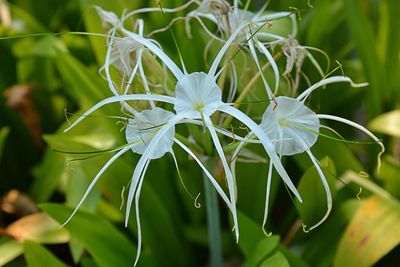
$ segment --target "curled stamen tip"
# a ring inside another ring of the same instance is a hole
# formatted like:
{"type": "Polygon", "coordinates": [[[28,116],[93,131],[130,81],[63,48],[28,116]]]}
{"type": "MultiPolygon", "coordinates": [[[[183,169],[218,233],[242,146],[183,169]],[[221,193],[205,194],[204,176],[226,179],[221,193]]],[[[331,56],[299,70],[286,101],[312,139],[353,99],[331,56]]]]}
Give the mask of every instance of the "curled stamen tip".
{"type": "Polygon", "coordinates": [[[266,237],[271,237],[272,236],[272,232],[267,232],[265,228],[264,229],[264,225],[262,228],[263,232],[266,237]]]}
{"type": "Polygon", "coordinates": [[[306,227],[307,227],[306,224],[302,223],[302,228],[304,233],[307,233],[311,230],[307,230],[306,227]]]}
{"type": "Polygon", "coordinates": [[[201,208],[201,204],[197,202],[199,197],[201,193],[198,193],[198,194],[195,199],[194,202],[195,209],[196,208],[201,208]]]}
{"type": "Polygon", "coordinates": [[[356,198],[360,201],[361,200],[360,196],[362,192],[362,187],[360,187],[360,189],[356,196],[356,198]]]}

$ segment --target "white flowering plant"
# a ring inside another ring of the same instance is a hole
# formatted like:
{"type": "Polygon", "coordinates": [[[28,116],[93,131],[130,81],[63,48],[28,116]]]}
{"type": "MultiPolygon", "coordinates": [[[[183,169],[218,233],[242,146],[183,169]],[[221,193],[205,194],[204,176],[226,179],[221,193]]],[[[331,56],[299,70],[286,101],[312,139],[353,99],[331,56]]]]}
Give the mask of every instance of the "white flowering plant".
{"type": "MultiPolygon", "coordinates": [[[[17,31],[14,42],[21,66],[29,70],[29,60],[45,61],[45,75],[29,74],[54,86],[46,118],[53,112],[63,124],[57,131],[42,135],[48,146],[34,174],[36,178],[31,187],[31,197],[43,212],[38,219],[21,218],[22,222],[32,220],[36,228],[21,236],[14,225],[1,230],[7,237],[0,239],[0,247],[11,251],[12,257],[4,258],[0,249],[0,265],[23,253],[28,266],[45,260],[55,265],[72,264],[86,266],[214,266],[233,265],[256,266],[311,266],[330,265],[371,266],[400,242],[398,192],[390,187],[394,183],[395,160],[386,154],[395,152],[381,136],[376,122],[370,130],[367,122],[381,112],[383,98],[376,98],[379,81],[371,72],[371,59],[360,46],[353,14],[366,18],[354,0],[350,6],[319,1],[261,1],[191,0],[173,2],[165,1],[137,2],[124,6],[120,3],[82,3],[85,31],[73,31],[74,26],[55,34],[40,28],[40,22],[31,24],[39,34],[17,31]],[[39,244],[66,243],[67,256],[53,256],[54,249],[39,244]],[[342,30],[344,17],[350,36],[341,33],[344,44],[336,39],[337,31],[342,30]],[[331,26],[323,18],[343,13],[331,26]],[[30,52],[20,52],[32,45],[30,52]],[[58,72],[48,72],[54,66],[58,72]]],[[[33,107],[16,109],[19,114],[31,114],[37,109],[33,107]]],[[[32,123],[25,127],[35,130],[32,123]]]]}

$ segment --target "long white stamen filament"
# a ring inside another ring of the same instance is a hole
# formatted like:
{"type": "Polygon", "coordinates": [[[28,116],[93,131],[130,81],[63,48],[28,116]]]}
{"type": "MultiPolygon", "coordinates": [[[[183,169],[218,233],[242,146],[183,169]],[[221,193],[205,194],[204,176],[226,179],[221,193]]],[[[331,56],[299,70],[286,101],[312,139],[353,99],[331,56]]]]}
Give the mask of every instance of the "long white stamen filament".
{"type": "Polygon", "coordinates": [[[381,150],[378,154],[377,159],[377,169],[378,173],[380,171],[381,163],[381,155],[385,152],[385,148],[381,140],[380,140],[371,132],[367,129],[361,125],[349,120],[339,117],[331,115],[323,114],[317,114],[318,119],[326,119],[338,121],[347,124],[356,128],[363,132],[373,139],[374,141],[378,143],[381,148],[381,150]]]}

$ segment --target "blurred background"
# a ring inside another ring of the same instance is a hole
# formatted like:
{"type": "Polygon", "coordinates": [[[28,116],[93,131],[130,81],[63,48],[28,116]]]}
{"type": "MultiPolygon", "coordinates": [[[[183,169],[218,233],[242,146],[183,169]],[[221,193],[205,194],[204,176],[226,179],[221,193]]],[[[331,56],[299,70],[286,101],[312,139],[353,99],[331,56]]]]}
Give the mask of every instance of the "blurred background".
{"type": "MultiPolygon", "coordinates": [[[[43,0],[39,1],[21,0],[8,1],[0,0],[0,37],[14,37],[0,41],[0,266],[132,266],[136,253],[137,231],[134,219],[127,228],[123,228],[124,208],[120,211],[122,187],[127,186],[139,156],[128,152],[105,173],[79,212],[65,228],[58,230],[59,225],[65,221],[81,198],[90,182],[111,155],[106,155],[75,161],[73,156],[53,150],[74,152],[106,149],[124,143],[124,136],[116,122],[105,115],[121,115],[118,105],[105,108],[67,134],[62,133],[68,124],[66,116],[72,120],[95,103],[111,95],[106,82],[97,72],[104,63],[106,47],[104,38],[72,34],[33,36],[38,33],[83,32],[105,33],[94,7],[98,5],[121,16],[122,11],[157,5],[156,1],[43,0]]],[[[315,92],[307,105],[315,112],[343,117],[368,127],[382,140],[386,148],[380,172],[376,171],[379,148],[377,144],[349,144],[321,138],[311,150],[324,168],[334,196],[333,212],[323,225],[307,234],[302,231],[301,222],[312,225],[325,213],[326,197],[318,175],[307,156],[302,154],[285,159],[285,166],[306,201],[303,205],[292,201],[277,175],[273,180],[268,228],[274,235],[268,238],[261,231],[268,163],[238,163],[237,172],[240,241],[237,245],[231,230],[230,215],[225,206],[220,204],[224,266],[378,266],[400,266],[400,97],[400,19],[400,2],[395,0],[294,0],[271,0],[267,10],[299,12],[299,31],[296,38],[301,45],[320,48],[330,56],[331,68],[336,67],[336,60],[342,64],[344,73],[358,83],[369,82],[369,87],[353,88],[346,84],[336,84],[315,92]]],[[[143,246],[139,266],[209,266],[206,215],[205,208],[196,209],[181,185],[171,155],[152,161],[145,179],[141,199],[143,246]]],[[[205,69],[202,52],[208,37],[194,19],[191,23],[193,39],[186,37],[183,22],[173,26],[189,72],[205,69]]],[[[192,192],[202,192],[202,174],[196,163],[180,150],[176,150],[182,176],[192,192]]],[[[348,140],[369,141],[361,132],[340,123],[331,123],[332,127],[348,140]]],[[[145,21],[145,32],[166,26],[166,19],[157,12],[141,16],[145,21]]],[[[155,35],[167,54],[176,59],[177,53],[169,32],[155,35]]],[[[318,73],[307,59],[302,69],[312,81],[318,81],[318,73]]],[[[186,1],[163,1],[163,7],[177,7],[186,1]]],[[[251,1],[249,10],[256,10],[263,5],[263,1],[251,1]]],[[[325,65],[326,59],[318,53],[314,56],[325,65]]],[[[284,70],[284,59],[278,61],[280,69],[284,70]]],[[[303,78],[300,89],[309,87],[303,78]]],[[[184,16],[184,11],[166,17],[184,16]]],[[[287,86],[282,78],[282,92],[287,86]]],[[[198,202],[207,205],[201,196],[198,202]]]]}

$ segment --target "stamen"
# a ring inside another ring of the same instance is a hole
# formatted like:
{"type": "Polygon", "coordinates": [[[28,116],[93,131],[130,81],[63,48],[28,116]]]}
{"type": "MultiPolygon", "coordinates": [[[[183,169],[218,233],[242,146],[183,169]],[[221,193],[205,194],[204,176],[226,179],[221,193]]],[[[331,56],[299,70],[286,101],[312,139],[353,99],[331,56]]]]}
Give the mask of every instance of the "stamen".
{"type": "Polygon", "coordinates": [[[68,121],[69,126],[71,126],[71,124],[68,118],[67,113],[67,108],[64,109],[64,113],[67,123],[68,121]]]}
{"type": "Polygon", "coordinates": [[[368,173],[364,171],[360,171],[359,174],[361,176],[365,178],[368,178],[369,176],[369,174],[368,173]]]}
{"type": "Polygon", "coordinates": [[[339,66],[340,70],[341,68],[342,76],[345,76],[343,68],[341,63],[337,60],[336,61],[336,62],[339,66]]]}
{"type": "Polygon", "coordinates": [[[272,26],[272,24],[268,21],[266,17],[265,16],[265,21],[268,26],[268,28],[269,30],[272,26]]]}
{"type": "Polygon", "coordinates": [[[278,92],[275,92],[273,96],[273,100],[275,104],[274,105],[273,110],[274,112],[278,104],[276,100],[276,96],[278,92]]]}
{"type": "Polygon", "coordinates": [[[195,199],[194,202],[195,209],[196,208],[201,208],[201,205],[198,201],[198,199],[201,193],[198,193],[198,194],[195,199]]]}
{"type": "Polygon", "coordinates": [[[308,233],[310,231],[305,228],[307,227],[306,224],[302,223],[302,228],[304,233],[308,233]]]}
{"type": "Polygon", "coordinates": [[[239,128],[243,130],[246,130],[248,135],[249,133],[250,135],[250,132],[248,128],[248,127],[241,125],[239,125],[239,128]]]}
{"type": "Polygon", "coordinates": [[[358,200],[361,200],[360,197],[361,192],[362,194],[362,187],[360,187],[359,191],[356,196],[358,200]]]}
{"type": "Polygon", "coordinates": [[[300,10],[298,8],[289,6],[289,8],[294,10],[298,13],[297,14],[300,22],[302,20],[300,10]]]}
{"type": "Polygon", "coordinates": [[[124,204],[124,192],[126,188],[125,187],[125,186],[122,187],[121,196],[121,202],[120,209],[121,211],[124,204]]]}

